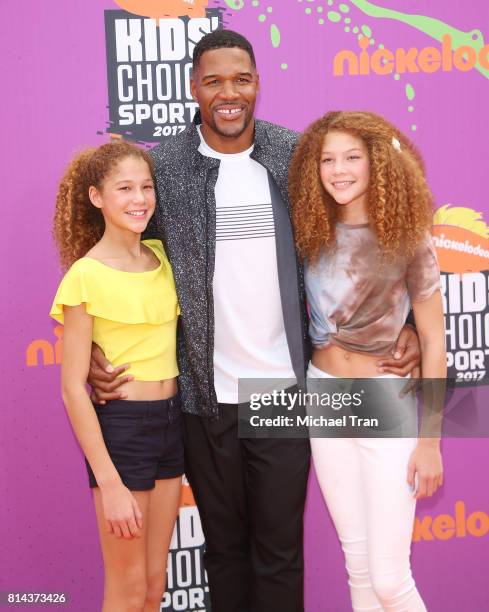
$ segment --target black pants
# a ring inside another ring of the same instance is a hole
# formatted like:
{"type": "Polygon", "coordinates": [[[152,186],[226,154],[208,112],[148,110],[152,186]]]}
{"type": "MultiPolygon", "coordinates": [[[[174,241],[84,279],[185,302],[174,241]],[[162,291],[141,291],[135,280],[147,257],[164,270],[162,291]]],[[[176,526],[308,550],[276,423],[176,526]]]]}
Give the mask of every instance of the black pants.
{"type": "Polygon", "coordinates": [[[309,439],[238,439],[237,424],[238,406],[233,404],[220,404],[220,419],[213,421],[185,413],[185,470],[198,506],[206,542],[205,565],[208,577],[213,612],[303,612],[303,516],[310,459],[309,439]]]}

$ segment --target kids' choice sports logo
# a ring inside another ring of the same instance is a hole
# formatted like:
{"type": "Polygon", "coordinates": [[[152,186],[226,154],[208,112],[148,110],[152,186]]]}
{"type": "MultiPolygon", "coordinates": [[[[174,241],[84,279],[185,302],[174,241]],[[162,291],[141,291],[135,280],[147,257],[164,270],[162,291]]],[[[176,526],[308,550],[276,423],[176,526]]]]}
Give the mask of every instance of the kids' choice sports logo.
{"type": "Polygon", "coordinates": [[[198,107],[190,93],[190,79],[194,46],[203,36],[222,27],[222,8],[207,8],[208,1],[163,0],[155,1],[117,0],[117,4],[128,10],[105,10],[105,22],[109,112],[109,123],[108,132],[134,141],[153,142],[181,133],[191,122],[198,107]]]}
{"type": "Polygon", "coordinates": [[[450,33],[442,36],[441,47],[428,46],[421,49],[413,47],[408,49],[398,48],[394,51],[384,48],[377,49],[370,54],[370,41],[368,37],[360,37],[358,43],[361,49],[360,53],[350,50],[341,50],[335,56],[333,62],[333,76],[344,76],[346,71],[349,76],[376,74],[381,75],[425,72],[423,73],[434,73],[440,70],[449,72],[455,69],[464,72],[469,71],[478,66],[489,70],[489,44],[482,47],[478,52],[471,46],[463,45],[454,50],[450,33]]]}
{"type": "Polygon", "coordinates": [[[481,214],[467,207],[444,205],[436,211],[433,220],[433,240],[436,248],[441,271],[442,292],[444,307],[447,356],[450,378],[454,378],[459,385],[469,385],[476,381],[489,383],[489,229],[481,214]]]}

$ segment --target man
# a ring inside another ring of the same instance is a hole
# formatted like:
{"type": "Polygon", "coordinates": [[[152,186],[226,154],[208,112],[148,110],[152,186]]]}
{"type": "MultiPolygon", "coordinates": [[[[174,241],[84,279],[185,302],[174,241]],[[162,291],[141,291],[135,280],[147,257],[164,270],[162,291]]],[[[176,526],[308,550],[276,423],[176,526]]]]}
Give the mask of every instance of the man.
{"type": "MultiPolygon", "coordinates": [[[[294,379],[303,389],[309,352],[302,270],[296,259],[288,211],[287,177],[289,160],[298,135],[282,127],[254,119],[254,109],[260,83],[251,44],[238,33],[222,30],[206,35],[195,47],[191,89],[200,108],[193,125],[182,134],[153,149],[159,205],[155,228],[164,241],[173,269],[181,310],[178,339],[179,381],[186,428],[186,472],[196,498],[206,540],[205,564],[208,575],[213,612],[298,612],[303,609],[303,517],[310,456],[308,439],[239,439],[237,429],[238,378],[294,379]]],[[[112,382],[120,369],[109,375],[93,368],[90,382],[107,393],[97,395],[104,400],[119,397],[114,390],[125,378],[112,382]]],[[[395,364],[408,371],[416,360],[416,347],[395,364]]],[[[102,369],[108,364],[99,358],[102,369]]]]}

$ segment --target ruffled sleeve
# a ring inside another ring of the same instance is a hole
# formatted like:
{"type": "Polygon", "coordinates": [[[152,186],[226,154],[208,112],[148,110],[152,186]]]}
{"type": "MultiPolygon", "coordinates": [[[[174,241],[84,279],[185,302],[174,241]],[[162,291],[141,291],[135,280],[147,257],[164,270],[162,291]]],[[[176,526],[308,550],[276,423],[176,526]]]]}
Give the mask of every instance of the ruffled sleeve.
{"type": "Polygon", "coordinates": [[[430,297],[441,287],[440,278],[440,272],[437,257],[431,236],[428,233],[424,240],[418,247],[413,257],[407,266],[406,281],[408,292],[411,302],[418,302],[426,300],[430,297]]]}
{"type": "Polygon", "coordinates": [[[83,260],[77,260],[66,273],[59,286],[50,311],[50,316],[60,323],[64,325],[64,317],[63,306],[76,306],[85,303],[87,306],[87,313],[91,307],[89,296],[89,292],[86,285],[85,278],[83,260]]]}
{"type": "Polygon", "coordinates": [[[175,319],[179,313],[179,307],[172,272],[160,241],[146,241],[158,243],[160,245],[147,245],[153,250],[160,261],[160,265],[154,270],[138,273],[133,273],[114,269],[96,260],[85,257],[75,262],[63,279],[56,294],[50,314],[57,322],[64,323],[63,307],[85,304],[87,313],[95,317],[121,323],[134,324],[145,323],[159,325],[175,319]]]}

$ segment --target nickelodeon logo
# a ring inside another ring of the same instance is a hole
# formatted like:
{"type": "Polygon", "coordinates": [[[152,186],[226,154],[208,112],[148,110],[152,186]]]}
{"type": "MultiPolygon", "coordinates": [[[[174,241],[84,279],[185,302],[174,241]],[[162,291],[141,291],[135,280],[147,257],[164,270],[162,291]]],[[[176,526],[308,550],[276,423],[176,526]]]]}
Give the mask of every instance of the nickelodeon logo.
{"type": "Polygon", "coordinates": [[[63,327],[59,325],[54,328],[54,335],[57,337],[54,343],[44,339],[37,339],[31,342],[27,348],[26,353],[26,365],[30,367],[61,364],[63,327]]]}
{"type": "Polygon", "coordinates": [[[359,45],[362,51],[358,54],[351,50],[342,50],[335,55],[333,62],[333,76],[345,76],[345,63],[347,67],[347,74],[351,76],[360,75],[368,75],[372,72],[379,75],[387,75],[395,72],[399,74],[424,72],[425,73],[434,73],[441,69],[446,72],[456,69],[464,72],[472,70],[477,64],[485,69],[489,69],[489,44],[482,47],[478,53],[473,47],[466,45],[460,46],[454,51],[452,45],[452,37],[448,33],[442,37],[441,49],[431,46],[420,49],[413,47],[407,49],[399,48],[394,51],[385,48],[377,49],[371,55],[368,51],[370,44],[369,38],[363,36],[359,40],[359,45]]]}
{"type": "Polygon", "coordinates": [[[450,207],[450,205],[444,205],[435,212],[433,219],[433,241],[437,250],[437,254],[441,270],[445,272],[462,274],[470,272],[478,272],[489,269],[489,228],[482,218],[482,214],[465,207],[450,207]]]}
{"type": "Polygon", "coordinates": [[[483,511],[477,511],[473,512],[467,516],[465,503],[462,501],[456,501],[453,515],[449,514],[441,514],[434,517],[428,515],[421,518],[415,517],[412,541],[416,542],[423,541],[444,540],[448,540],[454,537],[460,538],[464,538],[469,535],[475,537],[481,537],[486,536],[489,532],[489,515],[483,511]]]}
{"type": "Polygon", "coordinates": [[[160,0],[115,0],[116,4],[130,13],[155,19],[159,18],[187,16],[194,18],[199,17],[206,17],[206,12],[205,10],[208,5],[208,0],[167,0],[163,2],[160,0]]]}

